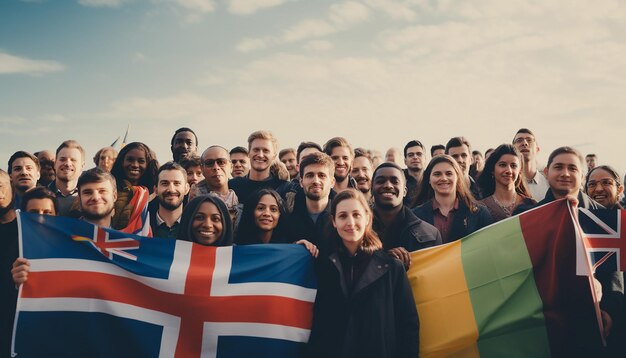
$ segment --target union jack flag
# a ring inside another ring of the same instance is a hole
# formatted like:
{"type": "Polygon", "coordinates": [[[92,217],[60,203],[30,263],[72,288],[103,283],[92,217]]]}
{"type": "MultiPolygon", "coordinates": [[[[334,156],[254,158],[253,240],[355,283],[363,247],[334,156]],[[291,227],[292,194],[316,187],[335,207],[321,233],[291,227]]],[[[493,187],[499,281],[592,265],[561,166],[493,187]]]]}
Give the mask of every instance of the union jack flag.
{"type": "Polygon", "coordinates": [[[596,271],[626,271],[626,230],[622,231],[622,223],[626,221],[626,210],[591,210],[579,208],[579,221],[585,237],[586,249],[590,257],[596,271]]]}
{"type": "Polygon", "coordinates": [[[281,357],[296,356],[308,340],[316,291],[312,257],[301,245],[257,245],[215,248],[174,240],[142,237],[100,228],[80,220],[20,213],[18,219],[20,234],[20,255],[30,260],[31,268],[27,282],[20,287],[12,348],[13,354],[26,357],[51,356],[180,357],[281,357]]]}

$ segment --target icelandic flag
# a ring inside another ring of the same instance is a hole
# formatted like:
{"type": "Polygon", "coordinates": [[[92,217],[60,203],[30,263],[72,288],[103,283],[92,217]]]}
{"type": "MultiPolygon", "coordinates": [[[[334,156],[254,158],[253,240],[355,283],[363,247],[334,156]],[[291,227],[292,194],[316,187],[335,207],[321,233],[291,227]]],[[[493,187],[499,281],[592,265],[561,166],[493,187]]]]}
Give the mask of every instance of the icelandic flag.
{"type": "Polygon", "coordinates": [[[296,357],[309,337],[316,286],[312,257],[302,245],[256,245],[233,247],[208,247],[177,240],[142,237],[98,227],[81,220],[24,213],[19,213],[20,255],[30,261],[31,267],[27,282],[20,287],[11,353],[18,357],[231,357],[296,357]]]}
{"type": "Polygon", "coordinates": [[[579,223],[584,234],[588,253],[594,268],[597,271],[626,271],[626,229],[623,233],[621,229],[622,222],[626,222],[626,210],[609,210],[605,209],[597,210],[590,210],[581,208],[579,211],[579,223]]]}

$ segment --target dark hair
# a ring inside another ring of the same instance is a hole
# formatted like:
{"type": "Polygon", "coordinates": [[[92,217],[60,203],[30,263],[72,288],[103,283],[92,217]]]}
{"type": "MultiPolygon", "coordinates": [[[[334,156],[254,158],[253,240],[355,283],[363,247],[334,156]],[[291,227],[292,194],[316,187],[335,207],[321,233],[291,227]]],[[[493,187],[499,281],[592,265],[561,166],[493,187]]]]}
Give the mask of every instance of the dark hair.
{"type": "Polygon", "coordinates": [[[524,174],[524,162],[521,154],[516,147],[510,144],[502,144],[496,148],[486,161],[483,171],[477,181],[477,183],[480,187],[482,193],[485,198],[491,195],[495,192],[495,179],[493,175],[495,167],[500,159],[503,155],[512,155],[518,158],[520,163],[520,171],[518,177],[515,182],[515,189],[516,193],[525,197],[531,197],[525,179],[523,178],[524,174]]]}
{"type": "Polygon", "coordinates": [[[193,198],[184,208],[180,223],[180,228],[178,234],[177,239],[191,242],[195,242],[193,238],[192,229],[192,224],[195,216],[202,203],[209,202],[215,205],[220,213],[222,224],[222,233],[220,238],[210,246],[231,246],[233,242],[233,228],[231,218],[228,209],[223,201],[219,197],[212,195],[200,195],[193,198]]]}
{"type": "MultiPolygon", "coordinates": [[[[418,140],[411,140],[404,146],[403,153],[405,158],[406,158],[408,149],[413,147],[417,146],[423,149],[424,151],[424,147],[422,143],[418,140]]],[[[431,154],[432,157],[432,152],[431,154]]],[[[430,150],[432,151],[432,149],[430,150]]]]}
{"type": "Polygon", "coordinates": [[[314,142],[308,141],[302,141],[297,148],[296,153],[296,158],[298,163],[302,162],[301,161],[301,157],[300,156],[303,151],[308,148],[314,148],[318,150],[319,152],[323,152],[322,147],[318,144],[314,142]]]}
{"type": "Polygon", "coordinates": [[[256,224],[254,216],[257,205],[263,196],[268,195],[272,196],[276,200],[279,210],[279,219],[276,228],[273,230],[271,242],[276,243],[284,243],[288,242],[286,219],[287,212],[285,204],[279,194],[275,191],[271,189],[261,189],[254,192],[246,201],[244,205],[235,240],[235,244],[239,245],[254,244],[262,244],[260,239],[261,231],[256,224]]]}
{"type": "Polygon", "coordinates": [[[355,148],[354,151],[354,159],[358,158],[359,157],[363,157],[367,159],[368,159],[369,163],[373,166],[373,161],[370,154],[363,148],[355,148]]]}
{"type": "MultiPolygon", "coordinates": [[[[381,241],[377,234],[372,227],[373,213],[363,194],[355,189],[349,188],[337,194],[331,203],[330,212],[334,223],[337,212],[337,207],[339,203],[345,200],[354,199],[359,202],[369,217],[368,223],[364,229],[364,234],[361,242],[360,251],[369,254],[382,249],[383,246],[381,241]]],[[[331,246],[342,247],[341,242],[341,238],[336,229],[331,230],[331,246]]]]}
{"type": "Polygon", "coordinates": [[[430,151],[431,157],[433,157],[436,150],[441,150],[442,148],[445,152],[445,146],[441,144],[439,144],[431,146],[430,151]]]}
{"type": "Polygon", "coordinates": [[[617,187],[623,186],[622,185],[622,184],[620,176],[618,172],[612,167],[608,165],[602,165],[592,168],[587,174],[585,180],[585,192],[586,190],[587,184],[592,173],[597,170],[601,169],[609,173],[612,178],[616,183],[617,187]]]}
{"type": "Polygon", "coordinates": [[[187,181],[187,175],[186,171],[181,164],[177,163],[173,161],[169,161],[164,164],[160,167],[159,168],[156,175],[156,179],[155,184],[158,184],[158,178],[161,172],[165,171],[176,170],[180,171],[182,174],[184,178],[185,184],[187,181]]]}
{"type": "Polygon", "coordinates": [[[38,170],[41,170],[40,163],[37,157],[30,153],[25,151],[17,151],[9,158],[8,165],[8,174],[12,174],[12,165],[14,161],[20,158],[29,158],[34,162],[37,167],[38,170]]]}
{"type": "Polygon", "coordinates": [[[457,147],[461,147],[465,144],[468,148],[468,152],[471,153],[472,151],[471,146],[469,142],[466,138],[462,136],[457,136],[459,137],[454,137],[449,140],[446,145],[445,150],[445,154],[449,154],[449,149],[452,148],[457,147]]]}
{"type": "Polygon", "coordinates": [[[373,182],[375,178],[378,171],[379,170],[383,168],[394,168],[400,171],[403,175],[399,177],[406,182],[406,177],[405,179],[404,173],[401,167],[395,163],[393,162],[383,162],[373,171],[372,176],[372,182],[373,182]]]}
{"type": "Polygon", "coordinates": [[[48,199],[52,201],[55,212],[55,216],[59,211],[56,196],[54,193],[45,187],[38,186],[40,187],[35,187],[30,189],[26,191],[22,197],[21,208],[22,211],[26,211],[26,208],[29,201],[35,199],[48,199]]]}
{"type": "Polygon", "coordinates": [[[424,171],[422,186],[416,198],[416,204],[420,205],[434,198],[434,190],[430,184],[430,178],[434,166],[440,163],[447,163],[451,165],[457,177],[456,184],[456,195],[458,199],[463,201],[472,213],[475,213],[479,210],[475,199],[468,188],[459,165],[451,156],[446,154],[433,157],[424,171]]]}
{"type": "Polygon", "coordinates": [[[249,151],[245,147],[239,146],[232,148],[229,153],[229,155],[231,155],[237,153],[245,154],[247,156],[249,155],[249,151]]]}
{"type": "Polygon", "coordinates": [[[116,178],[118,189],[123,188],[125,184],[124,181],[126,178],[123,167],[123,163],[126,156],[130,150],[137,149],[144,151],[146,159],[147,168],[139,180],[137,185],[146,187],[151,194],[153,191],[157,176],[158,167],[158,163],[151,150],[146,144],[139,142],[133,142],[128,144],[121,149],[111,170],[111,174],[116,178]]]}
{"type": "Polygon", "coordinates": [[[597,157],[597,155],[593,153],[589,153],[591,154],[587,154],[585,157],[585,158],[592,157],[597,157]]]}
{"type": "Polygon", "coordinates": [[[483,157],[483,154],[478,150],[473,150],[471,154],[474,155],[480,155],[478,156],[483,157]]]}
{"type": "Polygon", "coordinates": [[[176,135],[182,132],[190,132],[194,135],[196,146],[198,145],[198,141],[197,136],[193,130],[189,128],[185,127],[181,127],[175,131],[171,139],[171,147],[172,145],[173,147],[176,136],[176,135]]]}
{"type": "Polygon", "coordinates": [[[565,146],[564,146],[554,149],[549,156],[547,164],[547,168],[549,168],[553,161],[555,157],[561,154],[572,154],[578,157],[581,168],[580,168],[582,171],[583,163],[585,162],[583,157],[581,153],[573,147],[565,146]]]}
{"type": "Polygon", "coordinates": [[[109,172],[105,171],[98,167],[97,167],[84,171],[80,176],[77,183],[77,187],[80,194],[80,189],[82,185],[92,183],[97,183],[105,181],[110,181],[114,190],[117,188],[116,184],[116,180],[114,176],[109,172]]]}
{"type": "Polygon", "coordinates": [[[299,175],[303,179],[306,166],[318,164],[326,166],[329,170],[329,174],[332,176],[335,169],[333,160],[329,156],[323,152],[312,153],[304,157],[299,165],[299,175]]]}
{"type": "Polygon", "coordinates": [[[189,169],[189,168],[201,166],[201,160],[199,156],[194,156],[192,157],[187,159],[183,159],[179,164],[184,170],[185,171],[189,169]]]}
{"type": "MultiPolygon", "coordinates": [[[[607,165],[601,165],[593,168],[587,173],[585,180],[584,188],[584,192],[587,193],[588,191],[588,182],[590,177],[593,172],[600,169],[608,172],[611,177],[615,182],[617,188],[623,187],[619,173],[612,167],[607,165]]],[[[622,209],[624,207],[620,204],[619,197],[614,208],[618,208],[622,209]]]]}
{"type": "Polygon", "coordinates": [[[515,133],[514,137],[518,135],[517,134],[523,133],[533,135],[531,136],[535,137],[535,134],[529,129],[525,128],[521,128],[515,133]]]}

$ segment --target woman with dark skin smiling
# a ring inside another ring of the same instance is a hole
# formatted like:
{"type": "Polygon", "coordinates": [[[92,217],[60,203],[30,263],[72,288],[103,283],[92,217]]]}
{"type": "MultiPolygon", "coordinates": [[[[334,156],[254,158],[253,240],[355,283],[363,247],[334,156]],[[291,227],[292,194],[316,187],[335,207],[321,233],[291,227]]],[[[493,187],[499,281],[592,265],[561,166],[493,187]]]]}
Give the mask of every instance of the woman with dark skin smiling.
{"type": "Polygon", "coordinates": [[[179,233],[177,239],[196,243],[207,246],[231,246],[233,243],[233,231],[232,222],[227,208],[223,201],[216,196],[208,195],[200,195],[191,200],[185,207],[181,219],[179,233]]]}
{"type": "Polygon", "coordinates": [[[603,165],[592,168],[588,173],[586,178],[585,187],[586,193],[594,200],[608,209],[622,209],[622,206],[619,202],[620,193],[621,195],[624,191],[624,187],[620,180],[620,176],[614,168],[606,165],[603,165]]]}
{"type": "Polygon", "coordinates": [[[317,257],[318,253],[317,247],[313,244],[306,240],[299,240],[295,242],[287,231],[287,226],[284,225],[287,214],[284,202],[280,196],[276,191],[269,189],[261,189],[251,195],[248,202],[244,206],[243,213],[238,228],[235,245],[278,243],[290,243],[301,244],[305,246],[312,256],[317,257]]]}
{"type": "Polygon", "coordinates": [[[148,146],[139,142],[132,142],[123,147],[120,151],[111,170],[111,174],[116,178],[118,197],[115,203],[115,212],[111,224],[114,229],[120,230],[125,228],[129,223],[134,208],[131,203],[133,198],[141,190],[136,187],[142,187],[151,194],[154,189],[158,167],[158,162],[154,158],[152,152],[148,146]]]}

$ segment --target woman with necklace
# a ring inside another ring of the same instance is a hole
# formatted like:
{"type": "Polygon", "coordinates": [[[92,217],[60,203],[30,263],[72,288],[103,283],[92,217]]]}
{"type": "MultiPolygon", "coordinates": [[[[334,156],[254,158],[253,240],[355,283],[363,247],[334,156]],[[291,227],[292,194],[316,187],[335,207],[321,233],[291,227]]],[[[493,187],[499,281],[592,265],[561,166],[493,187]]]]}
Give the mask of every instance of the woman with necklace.
{"type": "Polygon", "coordinates": [[[526,183],[522,176],[522,167],[523,163],[521,155],[517,149],[512,145],[506,144],[502,144],[494,150],[485,164],[485,168],[477,181],[485,198],[481,201],[488,209],[495,222],[505,219],[511,216],[515,208],[521,204],[527,205],[537,203],[530,196],[526,183]]]}

